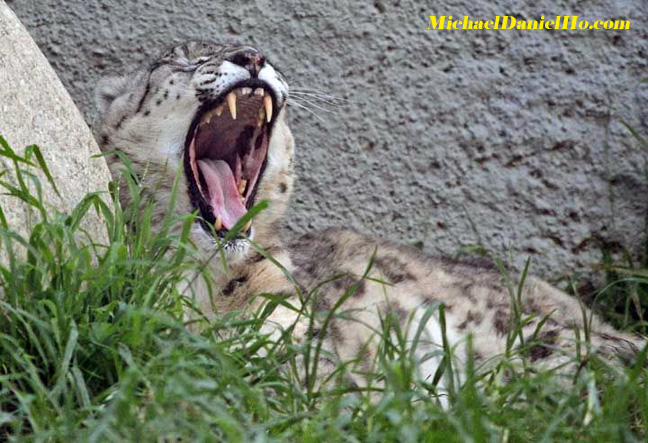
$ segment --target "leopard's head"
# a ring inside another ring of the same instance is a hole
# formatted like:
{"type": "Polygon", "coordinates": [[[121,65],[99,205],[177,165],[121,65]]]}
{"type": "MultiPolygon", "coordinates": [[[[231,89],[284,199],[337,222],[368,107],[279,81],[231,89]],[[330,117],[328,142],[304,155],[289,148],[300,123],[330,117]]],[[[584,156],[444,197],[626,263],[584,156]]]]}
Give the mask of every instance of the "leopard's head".
{"type": "MultiPolygon", "coordinates": [[[[172,48],[147,66],[126,74],[102,79],[97,89],[97,99],[101,120],[99,143],[103,151],[121,151],[128,157],[145,190],[144,194],[155,206],[155,214],[159,220],[167,210],[176,173],[181,170],[179,195],[175,210],[178,214],[197,212],[198,216],[192,231],[193,241],[204,251],[212,253],[238,221],[259,201],[268,201],[268,207],[243,228],[240,235],[223,245],[229,261],[247,256],[251,239],[262,245],[275,234],[277,220],[283,215],[293,183],[292,164],[294,142],[284,118],[289,87],[283,77],[258,49],[243,45],[193,41],[172,48]]],[[[120,173],[120,162],[108,159],[114,174],[120,173]]],[[[121,203],[130,204],[126,195],[121,203]]]]}

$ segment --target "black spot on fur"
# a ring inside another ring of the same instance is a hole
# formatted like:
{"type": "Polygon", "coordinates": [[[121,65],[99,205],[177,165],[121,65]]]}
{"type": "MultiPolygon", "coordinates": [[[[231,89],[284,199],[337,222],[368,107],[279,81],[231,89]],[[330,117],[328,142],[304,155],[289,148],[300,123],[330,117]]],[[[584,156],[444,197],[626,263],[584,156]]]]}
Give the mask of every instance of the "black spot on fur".
{"type": "Polygon", "coordinates": [[[386,256],[382,257],[375,258],[375,266],[386,276],[390,283],[397,284],[406,281],[415,281],[417,280],[407,269],[406,265],[397,258],[392,256],[386,256]]]}
{"type": "Polygon", "coordinates": [[[422,299],[421,305],[425,306],[429,306],[435,303],[439,302],[439,300],[432,295],[428,294],[422,294],[418,296],[422,299]]]}
{"type": "Polygon", "coordinates": [[[360,366],[364,371],[369,372],[371,368],[372,354],[367,343],[362,342],[357,345],[356,357],[358,362],[360,366]]]}
{"type": "Polygon", "coordinates": [[[330,311],[331,307],[330,303],[329,302],[325,297],[319,296],[318,296],[315,302],[315,310],[319,312],[320,311],[330,311]]]}
{"type": "Polygon", "coordinates": [[[281,193],[286,193],[288,187],[286,183],[283,182],[279,184],[279,189],[281,193]]]}
{"type": "Polygon", "coordinates": [[[508,333],[509,325],[509,316],[507,312],[503,310],[497,310],[494,316],[493,324],[497,333],[501,335],[505,335],[508,333]]]}
{"type": "Polygon", "coordinates": [[[200,84],[200,86],[203,86],[214,82],[218,78],[214,77],[213,78],[206,80],[202,81],[200,84]]]}
{"type": "Polygon", "coordinates": [[[458,325],[459,330],[464,330],[470,323],[474,323],[477,325],[481,324],[483,318],[482,314],[478,313],[474,313],[470,310],[469,310],[466,318],[463,322],[458,325]]]}
{"type": "Polygon", "coordinates": [[[144,116],[146,116],[150,115],[150,110],[148,110],[144,112],[144,116]]]}
{"type": "Polygon", "coordinates": [[[603,354],[612,355],[620,359],[625,364],[631,364],[639,351],[639,349],[636,344],[624,338],[610,335],[605,333],[594,333],[604,341],[604,343],[598,351],[603,354]]]}
{"type": "Polygon", "coordinates": [[[404,324],[407,319],[408,313],[408,312],[399,305],[395,303],[394,302],[391,306],[391,312],[393,312],[396,316],[398,320],[401,324],[404,324]]]}
{"type": "Polygon", "coordinates": [[[263,261],[266,260],[266,257],[259,253],[257,253],[251,258],[251,262],[254,263],[258,263],[263,261]]]}
{"type": "Polygon", "coordinates": [[[321,263],[331,263],[334,261],[337,248],[335,243],[324,237],[315,235],[311,233],[301,237],[291,245],[291,257],[297,269],[307,274],[309,278],[330,278],[331,275],[326,267],[321,266],[321,263]]]}
{"type": "Polygon", "coordinates": [[[357,288],[353,294],[353,296],[359,298],[363,297],[366,293],[366,285],[364,280],[361,280],[358,285],[357,288]]]}
{"type": "Polygon", "coordinates": [[[181,95],[179,92],[176,96],[176,100],[180,100],[181,96],[181,95]]]}
{"type": "Polygon", "coordinates": [[[150,91],[151,88],[150,83],[151,76],[151,72],[149,70],[149,73],[147,83],[144,94],[142,96],[138,104],[137,108],[135,112],[136,114],[140,112],[150,91]]]}
{"type": "Polygon", "coordinates": [[[157,106],[161,105],[162,101],[163,100],[159,99],[156,101],[156,105],[159,105],[157,106]]]}
{"type": "Polygon", "coordinates": [[[109,144],[110,142],[110,137],[106,134],[105,134],[101,136],[100,140],[100,144],[101,146],[105,146],[109,144]]]}
{"type": "Polygon", "coordinates": [[[120,129],[121,127],[128,117],[127,115],[124,115],[118,122],[115,126],[116,129],[120,129]]]}
{"type": "Polygon", "coordinates": [[[232,295],[238,287],[244,284],[248,280],[248,276],[247,275],[243,275],[243,276],[230,280],[226,286],[222,291],[222,294],[227,297],[232,295]]]}
{"type": "Polygon", "coordinates": [[[364,280],[359,280],[350,275],[345,275],[338,278],[333,281],[333,286],[336,290],[341,291],[345,293],[348,291],[353,291],[351,295],[355,297],[361,297],[365,294],[366,290],[365,284],[364,280]]]}
{"type": "Polygon", "coordinates": [[[333,319],[329,325],[327,332],[329,336],[333,339],[336,344],[340,345],[344,344],[344,337],[337,323],[333,319]]]}
{"type": "Polygon", "coordinates": [[[166,89],[163,96],[164,99],[168,99],[169,93],[168,89],[167,91],[166,89]]]}
{"type": "Polygon", "coordinates": [[[548,331],[542,335],[537,339],[539,343],[532,346],[529,350],[529,355],[532,362],[542,359],[546,358],[552,355],[554,351],[551,347],[556,344],[556,339],[559,335],[558,331],[552,330],[553,331],[548,331]]]}
{"type": "Polygon", "coordinates": [[[174,84],[174,80],[172,78],[169,82],[169,85],[173,85],[174,84]]]}
{"type": "Polygon", "coordinates": [[[476,303],[476,299],[473,293],[473,289],[478,285],[474,282],[467,281],[469,282],[463,282],[459,283],[459,287],[462,295],[463,295],[469,299],[471,303],[476,303]]]}

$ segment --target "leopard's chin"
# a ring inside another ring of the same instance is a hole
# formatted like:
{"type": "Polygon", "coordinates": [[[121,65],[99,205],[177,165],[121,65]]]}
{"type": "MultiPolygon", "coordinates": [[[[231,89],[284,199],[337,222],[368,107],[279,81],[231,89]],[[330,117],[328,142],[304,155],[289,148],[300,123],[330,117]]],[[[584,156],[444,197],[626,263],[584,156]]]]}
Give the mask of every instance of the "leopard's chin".
{"type": "Polygon", "coordinates": [[[237,238],[225,241],[224,248],[232,250],[240,250],[247,246],[245,238],[253,234],[252,220],[247,221],[242,227],[240,221],[254,204],[258,189],[266,167],[269,143],[276,117],[274,92],[265,82],[256,79],[239,82],[212,101],[201,107],[189,128],[185,144],[184,171],[187,179],[189,196],[193,208],[198,211],[201,226],[214,242],[225,239],[230,231],[238,231],[237,238]]]}
{"type": "Polygon", "coordinates": [[[195,224],[192,230],[192,238],[199,250],[208,258],[218,257],[223,254],[228,264],[234,264],[239,259],[244,259],[251,248],[255,233],[254,226],[249,230],[245,236],[237,236],[229,241],[219,237],[215,237],[212,233],[205,230],[201,224],[195,224]]]}

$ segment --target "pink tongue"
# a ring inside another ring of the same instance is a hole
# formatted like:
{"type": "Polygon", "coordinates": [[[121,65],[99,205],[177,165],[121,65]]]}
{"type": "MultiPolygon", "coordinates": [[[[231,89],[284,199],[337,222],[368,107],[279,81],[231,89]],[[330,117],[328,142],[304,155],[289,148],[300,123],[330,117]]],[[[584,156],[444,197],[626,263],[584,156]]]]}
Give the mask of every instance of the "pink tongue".
{"type": "Polygon", "coordinates": [[[221,216],[224,229],[230,230],[234,225],[247,211],[238,192],[234,176],[228,164],[222,160],[197,160],[208,187],[209,198],[209,202],[216,217],[221,216]]]}

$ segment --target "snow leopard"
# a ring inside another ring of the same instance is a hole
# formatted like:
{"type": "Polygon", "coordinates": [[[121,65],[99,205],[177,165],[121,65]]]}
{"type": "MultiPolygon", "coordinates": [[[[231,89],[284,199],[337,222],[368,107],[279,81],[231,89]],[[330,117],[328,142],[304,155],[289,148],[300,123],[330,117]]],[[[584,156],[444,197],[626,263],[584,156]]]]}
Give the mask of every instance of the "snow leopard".
{"type": "MultiPolygon", "coordinates": [[[[173,47],[146,64],[102,79],[96,95],[101,121],[97,137],[117,181],[123,167],[115,152],[127,157],[137,175],[147,203],[154,207],[153,222],[158,224],[167,213],[175,181],[178,190],[173,210],[178,216],[196,214],[190,237],[210,274],[213,285],[198,279],[188,280],[187,291],[207,318],[233,311],[257,309],[267,301],[258,294],[274,294],[282,300],[266,320],[272,331],[289,331],[297,343],[314,338],[324,341],[328,356],[321,368],[352,360],[356,369],[347,372],[349,383],[366,387],[365,371],[374,366],[377,356],[378,332],[389,315],[410,338],[420,332],[416,353],[417,371],[427,381],[442,363],[444,341],[461,364],[469,351],[477,362],[493,361],[526,343],[524,358],[531,366],[575,369],[574,357],[582,346],[610,361],[632,361],[645,342],[643,338],[614,329],[574,297],[533,276],[508,274],[486,257],[463,260],[428,255],[414,247],[392,244],[349,229],[338,228],[296,236],[283,228],[295,177],[294,159],[295,145],[287,120],[291,91],[285,76],[259,49],[239,43],[192,41],[173,47]],[[259,203],[266,202],[266,207],[248,221],[247,215],[259,203]],[[306,306],[312,317],[304,321],[306,306]]],[[[131,205],[128,193],[123,191],[121,205],[131,205]]]]}

